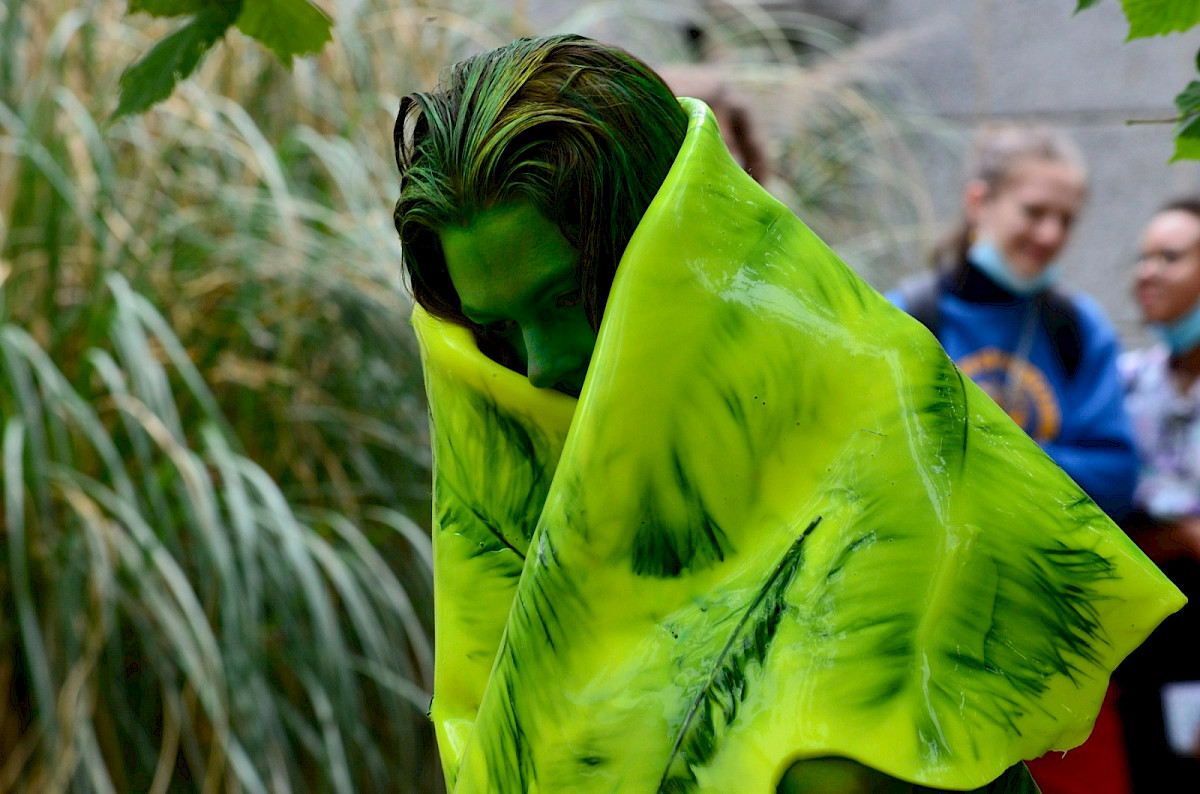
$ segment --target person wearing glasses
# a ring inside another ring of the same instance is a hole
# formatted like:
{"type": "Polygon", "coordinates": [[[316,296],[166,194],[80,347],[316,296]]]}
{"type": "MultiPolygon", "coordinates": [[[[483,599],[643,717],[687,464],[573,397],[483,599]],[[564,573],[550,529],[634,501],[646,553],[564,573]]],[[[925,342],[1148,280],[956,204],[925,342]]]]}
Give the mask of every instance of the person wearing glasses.
{"type": "MultiPolygon", "coordinates": [[[[1136,510],[1126,524],[1133,538],[1190,599],[1200,595],[1200,384],[1200,199],[1199,195],[1174,199],[1154,214],[1143,231],[1135,269],[1134,294],[1144,320],[1157,333],[1158,344],[1122,355],[1120,365],[1141,465],[1134,498],[1136,510]]],[[[1196,637],[1200,636],[1200,614],[1194,600],[1169,619],[1121,667],[1118,680],[1135,792],[1193,792],[1200,783],[1200,722],[1194,716],[1200,703],[1200,661],[1193,650],[1196,637]]]]}

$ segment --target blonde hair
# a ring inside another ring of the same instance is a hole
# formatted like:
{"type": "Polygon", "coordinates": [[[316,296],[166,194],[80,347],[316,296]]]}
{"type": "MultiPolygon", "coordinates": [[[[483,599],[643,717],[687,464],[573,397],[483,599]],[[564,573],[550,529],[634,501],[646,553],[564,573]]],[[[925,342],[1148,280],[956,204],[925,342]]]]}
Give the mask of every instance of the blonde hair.
{"type": "Polygon", "coordinates": [[[1081,152],[1072,139],[1064,132],[1053,127],[1010,123],[985,124],[976,134],[967,163],[967,179],[978,179],[993,189],[1000,188],[1011,175],[1020,160],[1037,159],[1068,164],[1077,169],[1086,181],[1087,167],[1081,152]]]}

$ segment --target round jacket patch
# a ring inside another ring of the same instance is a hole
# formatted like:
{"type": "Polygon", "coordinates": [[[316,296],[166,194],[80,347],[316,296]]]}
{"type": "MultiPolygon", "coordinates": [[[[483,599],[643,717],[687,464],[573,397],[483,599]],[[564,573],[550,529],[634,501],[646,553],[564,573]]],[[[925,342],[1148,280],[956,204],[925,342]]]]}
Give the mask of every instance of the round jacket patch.
{"type": "Polygon", "coordinates": [[[1037,442],[1049,442],[1057,438],[1061,428],[1061,411],[1054,392],[1042,371],[1032,363],[995,348],[984,348],[962,358],[958,363],[961,370],[986,392],[1001,408],[1037,442]]]}

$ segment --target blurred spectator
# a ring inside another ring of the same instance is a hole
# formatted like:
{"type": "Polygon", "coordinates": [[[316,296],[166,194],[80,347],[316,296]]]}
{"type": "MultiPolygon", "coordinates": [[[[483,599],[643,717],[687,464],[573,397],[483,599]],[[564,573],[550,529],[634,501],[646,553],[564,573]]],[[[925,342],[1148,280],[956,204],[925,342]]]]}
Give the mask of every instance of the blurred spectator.
{"type": "Polygon", "coordinates": [[[1200,516],[1200,304],[1200,195],[1172,201],[1153,216],[1143,233],[1136,269],[1135,294],[1144,319],[1162,337],[1157,346],[1124,354],[1120,362],[1141,465],[1135,497],[1135,512],[1125,524],[1135,540],[1192,601],[1169,619],[1118,670],[1122,715],[1127,729],[1130,765],[1136,793],[1200,792],[1200,658],[1195,649],[1200,630],[1200,516]]]}
{"type": "MultiPolygon", "coordinates": [[[[1119,516],[1128,511],[1137,464],[1116,363],[1118,351],[1117,335],[1093,299],[1055,288],[1061,274],[1056,259],[1066,243],[1086,195],[1086,168],[1077,147],[1062,132],[1048,128],[1007,124],[983,127],[974,143],[963,195],[963,217],[954,234],[935,252],[935,270],[904,280],[888,297],[931,329],[960,369],[977,383],[1110,515],[1119,516]]],[[[1028,764],[1044,794],[1124,794],[1130,790],[1119,719],[1111,690],[1087,743],[1065,754],[1053,753],[1028,764]]]]}

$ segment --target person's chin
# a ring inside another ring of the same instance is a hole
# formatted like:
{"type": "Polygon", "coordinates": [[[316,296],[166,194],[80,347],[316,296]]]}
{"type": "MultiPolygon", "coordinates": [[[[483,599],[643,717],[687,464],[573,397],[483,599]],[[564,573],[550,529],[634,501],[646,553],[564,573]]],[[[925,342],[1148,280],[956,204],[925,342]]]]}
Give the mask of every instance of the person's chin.
{"type": "Polygon", "coordinates": [[[1031,279],[1037,277],[1052,264],[1058,249],[1052,250],[1042,249],[1036,246],[1029,245],[1016,247],[1009,250],[1006,254],[1009,266],[1013,273],[1025,279],[1031,279]]]}
{"type": "Polygon", "coordinates": [[[1149,309],[1142,308],[1142,314],[1143,320],[1147,325],[1165,326],[1169,326],[1181,319],[1179,315],[1168,317],[1164,313],[1153,308],[1149,309]]]}
{"type": "Polygon", "coordinates": [[[1153,304],[1139,302],[1138,306],[1142,320],[1145,324],[1159,324],[1163,321],[1159,320],[1160,314],[1156,309],[1153,304]]]}
{"type": "Polygon", "coordinates": [[[1150,324],[1160,324],[1170,321],[1164,317],[1162,304],[1157,295],[1145,291],[1141,291],[1134,297],[1137,304],[1144,322],[1150,324]]]}
{"type": "Polygon", "coordinates": [[[1050,261],[1039,258],[1037,259],[1025,259],[1011,263],[1014,273],[1023,279],[1032,279],[1036,278],[1049,267],[1050,261]]]}

